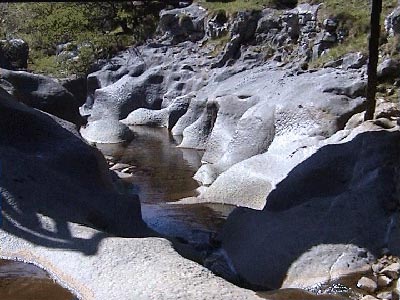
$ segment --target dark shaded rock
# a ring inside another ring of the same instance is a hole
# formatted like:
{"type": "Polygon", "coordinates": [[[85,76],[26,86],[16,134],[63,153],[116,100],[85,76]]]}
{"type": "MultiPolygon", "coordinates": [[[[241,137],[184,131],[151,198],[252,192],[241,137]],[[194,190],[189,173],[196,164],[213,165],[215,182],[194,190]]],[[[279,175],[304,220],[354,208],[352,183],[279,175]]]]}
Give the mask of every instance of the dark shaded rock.
{"type": "Polygon", "coordinates": [[[263,33],[267,33],[271,31],[271,29],[280,29],[282,25],[281,26],[281,21],[275,10],[269,9],[267,9],[262,12],[263,16],[258,20],[256,31],[257,34],[263,33]]]}
{"type": "Polygon", "coordinates": [[[11,69],[11,70],[22,69],[27,69],[27,62],[29,54],[29,46],[24,40],[20,39],[12,39],[10,40],[0,40],[0,68],[11,69]]]}
{"type": "Polygon", "coordinates": [[[291,39],[295,41],[299,38],[300,32],[299,19],[299,15],[296,13],[287,13],[282,16],[283,25],[284,29],[291,39]]]}
{"type": "MultiPolygon", "coordinates": [[[[396,237],[399,227],[395,211],[390,203],[397,203],[396,195],[399,161],[397,153],[400,149],[400,132],[377,131],[361,133],[347,143],[326,146],[293,169],[268,197],[266,207],[261,211],[240,208],[235,210],[229,217],[222,234],[223,247],[226,251],[239,275],[250,283],[271,288],[288,287],[305,287],[355,273],[368,271],[373,254],[379,254],[381,249],[391,244],[391,240],[396,237]],[[395,222],[389,233],[387,225],[395,222]]],[[[397,254],[400,249],[395,247],[390,250],[397,254]]]]}
{"type": "Polygon", "coordinates": [[[0,156],[2,160],[2,179],[0,190],[3,199],[2,210],[8,215],[3,220],[8,232],[40,244],[45,244],[49,247],[68,247],[60,240],[55,240],[50,237],[51,233],[42,228],[37,214],[44,215],[55,220],[60,235],[67,241],[69,237],[66,222],[71,222],[89,225],[114,234],[126,236],[136,236],[145,226],[141,219],[140,205],[137,197],[122,196],[114,191],[111,174],[103,157],[98,150],[91,147],[81,139],[73,124],[32,109],[18,102],[0,88],[0,156]]]}
{"type": "Polygon", "coordinates": [[[339,95],[345,95],[351,98],[354,98],[367,95],[366,94],[366,90],[367,82],[363,80],[359,80],[354,82],[349,83],[346,85],[341,85],[328,87],[323,90],[323,92],[332,93],[339,95]]]}
{"type": "Polygon", "coordinates": [[[200,40],[204,37],[205,33],[204,22],[205,24],[206,10],[197,5],[193,4],[184,8],[168,10],[161,11],[159,24],[158,31],[162,34],[174,44],[182,42],[187,40],[194,41],[200,40]]]}
{"type": "Polygon", "coordinates": [[[73,77],[71,78],[67,78],[60,81],[61,85],[71,93],[75,98],[78,102],[79,106],[83,105],[84,104],[86,100],[87,90],[87,82],[86,78],[82,77],[73,77]]]}
{"type": "Polygon", "coordinates": [[[342,67],[345,69],[358,69],[360,68],[367,63],[368,57],[365,55],[359,52],[355,53],[350,53],[345,55],[342,59],[342,67]]]}
{"type": "Polygon", "coordinates": [[[378,65],[377,72],[378,78],[383,79],[392,79],[399,78],[400,76],[400,62],[394,59],[390,58],[388,58],[378,65]]]}
{"type": "Polygon", "coordinates": [[[20,101],[30,106],[49,113],[65,120],[78,124],[82,124],[83,120],[79,113],[79,103],[73,95],[59,83],[52,79],[45,76],[22,71],[13,71],[2,69],[0,69],[0,78],[10,83],[14,89],[14,96],[20,101]]]}
{"type": "Polygon", "coordinates": [[[324,28],[327,32],[332,33],[336,33],[337,27],[338,25],[336,20],[334,19],[325,19],[323,23],[324,28]]]}

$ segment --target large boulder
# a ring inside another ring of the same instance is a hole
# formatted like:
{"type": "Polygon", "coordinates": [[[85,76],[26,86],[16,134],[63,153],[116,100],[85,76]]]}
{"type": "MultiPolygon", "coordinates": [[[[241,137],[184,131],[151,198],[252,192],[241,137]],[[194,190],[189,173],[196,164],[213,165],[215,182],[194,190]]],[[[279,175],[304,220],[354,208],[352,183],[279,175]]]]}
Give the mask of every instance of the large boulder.
{"type": "Polygon", "coordinates": [[[301,148],[301,143],[295,142],[304,138],[321,139],[328,137],[344,127],[348,119],[355,113],[362,111],[364,104],[363,94],[365,89],[365,82],[357,71],[342,71],[329,68],[315,72],[309,72],[289,77],[285,71],[271,70],[267,66],[241,72],[221,81],[215,80],[197,92],[197,97],[192,100],[187,112],[178,122],[172,131],[173,135],[183,133],[183,139],[180,146],[184,147],[204,149],[205,153],[202,161],[207,164],[200,169],[195,178],[204,184],[211,186],[200,194],[198,201],[209,201],[261,208],[265,205],[265,197],[274,185],[281,180],[280,176],[285,173],[276,169],[279,163],[271,165],[271,168],[258,168],[256,161],[252,162],[251,157],[258,155],[271,150],[272,161],[278,161],[287,166],[286,173],[299,162],[287,163],[285,157],[298,148],[286,148],[289,141],[301,148]]]}
{"type": "Polygon", "coordinates": [[[120,55],[115,57],[109,61],[103,66],[99,69],[91,73],[87,77],[86,88],[86,99],[84,107],[89,109],[93,106],[94,100],[95,91],[102,88],[106,87],[114,83],[120,79],[125,75],[129,73],[131,77],[136,77],[142,74],[145,70],[145,65],[143,61],[139,56],[140,54],[134,51],[133,47],[131,51],[128,52],[129,57],[125,57],[128,55],[120,55]]]}
{"type": "Polygon", "coordinates": [[[85,77],[77,76],[72,76],[68,78],[59,79],[59,83],[74,96],[80,106],[84,104],[86,100],[87,90],[87,82],[85,77]]]}
{"type": "Polygon", "coordinates": [[[11,69],[13,70],[18,69],[27,69],[27,64],[29,53],[29,46],[24,40],[20,39],[12,39],[10,40],[0,40],[0,68],[11,69]]]}
{"type": "MultiPolygon", "coordinates": [[[[160,47],[156,45],[147,45],[129,49],[101,67],[89,75],[87,80],[88,94],[86,102],[80,109],[81,114],[88,117],[89,128],[96,129],[107,125],[106,118],[112,124],[117,125],[116,121],[124,120],[126,124],[135,124],[159,126],[174,127],[186,111],[195,91],[201,89],[207,81],[208,77],[206,71],[202,71],[198,65],[200,61],[193,57],[193,47],[200,47],[192,42],[186,42],[173,47],[160,47]],[[101,126],[93,125],[89,124],[102,119],[101,126]]],[[[108,126],[107,130],[111,134],[112,126],[108,126]]],[[[121,133],[114,132],[113,136],[117,136],[121,133]]],[[[121,124],[113,128],[122,128],[121,124]]]]}
{"type": "Polygon", "coordinates": [[[205,9],[195,4],[190,5],[190,6],[183,8],[169,10],[165,10],[161,11],[160,16],[160,20],[158,28],[158,31],[165,36],[166,39],[170,39],[173,44],[182,42],[186,40],[196,41],[202,39],[205,34],[204,22],[205,24],[206,11],[205,9]]]}
{"type": "MultiPolygon", "coordinates": [[[[296,166],[276,187],[267,198],[265,207],[261,212],[243,208],[237,209],[229,216],[222,235],[222,245],[239,275],[250,283],[268,288],[291,287],[309,287],[322,283],[328,283],[352,274],[369,272],[371,260],[385,248],[395,254],[400,252],[398,213],[399,200],[396,193],[399,162],[398,158],[400,133],[398,129],[384,130],[369,123],[352,131],[339,132],[329,140],[336,143],[324,146],[313,155],[296,166]]],[[[267,162],[259,168],[267,167],[267,162]]]]}
{"type": "Polygon", "coordinates": [[[151,68],[138,77],[132,77],[128,74],[125,75],[115,83],[99,89],[96,89],[94,95],[94,102],[91,109],[89,111],[90,114],[89,121],[107,118],[111,118],[119,120],[127,117],[129,113],[138,108],[161,109],[162,97],[165,92],[165,88],[163,84],[164,80],[164,74],[161,68],[151,68]]]}
{"type": "Polygon", "coordinates": [[[126,125],[119,121],[114,119],[101,119],[89,123],[80,129],[80,133],[85,140],[91,143],[119,143],[128,142],[133,139],[134,136],[133,133],[126,125]]]}
{"type": "Polygon", "coordinates": [[[83,120],[79,113],[79,103],[71,93],[58,82],[48,77],[23,71],[13,71],[4,69],[0,69],[0,79],[1,79],[7,82],[12,86],[13,94],[18,100],[32,107],[46,112],[68,121],[72,122],[79,125],[82,124],[83,120]]]}
{"type": "Polygon", "coordinates": [[[141,219],[141,208],[136,196],[122,196],[113,189],[106,162],[99,152],[82,141],[72,124],[30,108],[16,101],[0,88],[0,152],[2,172],[0,187],[2,223],[0,230],[0,256],[35,263],[46,269],[57,282],[70,289],[81,299],[139,299],[224,299],[229,300],[260,299],[255,292],[240,288],[215,275],[200,264],[188,260],[179,255],[174,248],[180,245],[158,237],[148,230],[141,219]]]}
{"type": "Polygon", "coordinates": [[[400,77],[400,62],[396,60],[391,58],[388,58],[378,65],[377,72],[378,77],[382,80],[388,80],[398,78],[400,77]]]}
{"type": "MultiPolygon", "coordinates": [[[[7,226],[9,232],[31,241],[47,239],[39,236],[44,232],[41,228],[41,215],[53,219],[59,226],[59,230],[67,230],[61,226],[67,222],[72,222],[89,225],[114,234],[132,236],[136,235],[146,227],[141,219],[140,204],[137,197],[121,196],[114,189],[113,181],[104,159],[98,150],[91,147],[82,140],[72,124],[30,108],[12,98],[8,93],[0,88],[0,154],[3,172],[0,190],[2,201],[3,224],[7,226]]],[[[49,245],[59,243],[49,241],[49,245]]]]}

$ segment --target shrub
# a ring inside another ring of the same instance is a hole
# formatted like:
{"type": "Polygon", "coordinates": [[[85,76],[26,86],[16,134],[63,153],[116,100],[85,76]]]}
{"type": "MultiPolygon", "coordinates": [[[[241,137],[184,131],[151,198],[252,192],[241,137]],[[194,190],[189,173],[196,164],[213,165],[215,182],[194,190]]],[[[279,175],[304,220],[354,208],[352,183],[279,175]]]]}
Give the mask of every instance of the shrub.
{"type": "Polygon", "coordinates": [[[55,2],[43,3],[0,3],[0,38],[18,37],[27,41],[31,49],[31,55],[29,68],[35,71],[47,73],[50,69],[53,73],[55,68],[61,68],[59,74],[84,73],[96,59],[109,57],[128,46],[141,41],[152,33],[156,27],[159,10],[165,6],[157,1],[148,1],[146,5],[135,6],[130,2],[65,2],[61,3],[55,2]],[[54,58],[56,46],[70,41],[75,45],[91,45],[84,47],[79,47],[78,59],[65,62],[59,62],[54,58]]]}

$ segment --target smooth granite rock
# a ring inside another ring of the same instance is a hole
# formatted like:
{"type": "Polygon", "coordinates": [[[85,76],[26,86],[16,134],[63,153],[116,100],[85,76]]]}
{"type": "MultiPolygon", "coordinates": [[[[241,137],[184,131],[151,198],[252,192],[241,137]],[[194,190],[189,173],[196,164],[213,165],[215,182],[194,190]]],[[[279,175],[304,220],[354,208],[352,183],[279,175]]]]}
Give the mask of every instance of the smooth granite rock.
{"type": "Polygon", "coordinates": [[[13,86],[13,96],[17,98],[20,101],[30,106],[54,115],[65,120],[72,122],[78,125],[82,124],[83,120],[79,113],[79,103],[73,95],[59,83],[51,78],[45,76],[22,71],[15,71],[0,69],[0,78],[13,86]]]}
{"type": "MultiPolygon", "coordinates": [[[[222,236],[222,243],[239,275],[252,283],[270,288],[287,287],[305,287],[332,280],[354,273],[363,273],[370,270],[370,261],[385,247],[389,247],[392,253],[399,253],[399,244],[393,243],[399,230],[399,225],[396,219],[397,197],[395,193],[397,182],[397,167],[399,163],[397,153],[400,149],[399,132],[396,128],[385,130],[368,122],[352,131],[339,132],[326,142],[326,145],[294,167],[287,175],[268,195],[265,208],[261,211],[257,211],[243,208],[235,210],[229,217],[222,236]],[[393,224],[389,230],[387,224],[393,224]]],[[[264,161],[266,167],[269,161],[264,161]]]]}

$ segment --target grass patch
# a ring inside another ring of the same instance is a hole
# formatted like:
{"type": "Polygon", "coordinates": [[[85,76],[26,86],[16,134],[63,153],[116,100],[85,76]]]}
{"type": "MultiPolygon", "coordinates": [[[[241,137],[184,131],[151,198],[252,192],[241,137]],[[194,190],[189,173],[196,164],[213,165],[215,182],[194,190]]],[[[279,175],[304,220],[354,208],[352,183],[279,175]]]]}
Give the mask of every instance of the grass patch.
{"type": "Polygon", "coordinates": [[[213,50],[208,54],[212,57],[217,57],[220,52],[224,49],[226,45],[230,40],[230,34],[228,33],[224,34],[224,35],[217,38],[207,40],[207,45],[213,47],[213,50]]]}
{"type": "Polygon", "coordinates": [[[251,10],[259,11],[267,7],[275,7],[278,0],[244,0],[222,1],[215,1],[209,2],[205,0],[198,0],[197,2],[202,6],[208,10],[210,14],[214,14],[220,11],[225,11],[228,15],[232,15],[240,11],[253,11],[251,10]]]}
{"type": "Polygon", "coordinates": [[[63,73],[60,69],[59,63],[58,62],[56,56],[49,56],[41,54],[34,52],[31,51],[29,61],[28,69],[35,73],[43,74],[48,75],[54,77],[63,77],[63,73]]]}
{"type": "MultiPolygon", "coordinates": [[[[345,41],[330,49],[326,54],[311,62],[310,67],[320,67],[329,61],[335,60],[350,52],[361,52],[367,55],[368,51],[368,37],[370,26],[370,8],[369,1],[350,0],[346,1],[342,0],[312,0],[308,3],[315,4],[322,3],[318,16],[320,22],[327,18],[336,18],[338,22],[338,29],[343,31],[346,35],[345,41]]],[[[397,0],[387,0],[383,2],[381,18],[382,36],[386,36],[383,25],[385,17],[397,6],[397,0]]]]}
{"type": "Polygon", "coordinates": [[[0,3],[0,38],[21,38],[27,42],[30,48],[30,56],[28,68],[36,72],[56,76],[67,76],[73,74],[84,75],[92,64],[98,59],[108,58],[129,46],[141,41],[149,36],[156,28],[159,10],[164,6],[158,7],[159,1],[148,1],[144,6],[136,7],[130,2],[61,2],[13,3],[0,3]],[[78,49],[78,58],[61,62],[56,60],[56,45],[72,42],[78,49]]]}
{"type": "Polygon", "coordinates": [[[328,50],[325,54],[310,62],[309,67],[314,68],[321,67],[327,63],[338,59],[348,53],[353,52],[360,52],[364,54],[368,54],[368,46],[367,33],[361,34],[354,38],[348,39],[344,42],[328,50]]]}

